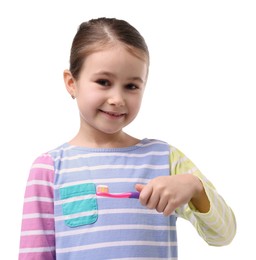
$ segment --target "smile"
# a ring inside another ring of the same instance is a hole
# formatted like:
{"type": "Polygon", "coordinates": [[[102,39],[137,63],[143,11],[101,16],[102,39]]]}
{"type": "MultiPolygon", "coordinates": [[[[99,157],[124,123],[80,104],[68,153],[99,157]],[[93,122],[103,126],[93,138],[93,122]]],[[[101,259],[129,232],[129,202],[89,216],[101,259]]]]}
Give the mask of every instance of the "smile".
{"type": "Polygon", "coordinates": [[[120,118],[124,116],[125,114],[126,113],[122,113],[110,112],[101,110],[99,111],[111,117],[118,118],[120,118]]]}

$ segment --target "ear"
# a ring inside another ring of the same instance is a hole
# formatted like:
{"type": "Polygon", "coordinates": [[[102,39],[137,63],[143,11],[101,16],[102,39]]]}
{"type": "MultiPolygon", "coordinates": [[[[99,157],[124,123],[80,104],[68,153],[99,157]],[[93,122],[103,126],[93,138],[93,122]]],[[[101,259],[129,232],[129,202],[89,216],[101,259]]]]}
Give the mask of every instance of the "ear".
{"type": "Polygon", "coordinates": [[[65,70],[63,74],[65,85],[68,92],[71,96],[74,99],[76,96],[76,81],[73,77],[70,71],[69,70],[65,70]]]}

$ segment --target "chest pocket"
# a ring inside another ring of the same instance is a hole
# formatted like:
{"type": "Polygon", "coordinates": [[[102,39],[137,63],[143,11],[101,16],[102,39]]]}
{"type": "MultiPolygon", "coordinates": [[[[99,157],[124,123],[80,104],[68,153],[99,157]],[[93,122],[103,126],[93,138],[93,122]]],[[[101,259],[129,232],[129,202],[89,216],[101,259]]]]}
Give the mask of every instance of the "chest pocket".
{"type": "Polygon", "coordinates": [[[98,208],[96,196],[96,189],[95,184],[91,183],[84,183],[86,184],[72,185],[74,186],[65,187],[60,189],[60,197],[62,206],[63,214],[65,218],[65,224],[70,227],[77,227],[83,225],[87,225],[92,224],[96,222],[98,218],[98,208]]]}

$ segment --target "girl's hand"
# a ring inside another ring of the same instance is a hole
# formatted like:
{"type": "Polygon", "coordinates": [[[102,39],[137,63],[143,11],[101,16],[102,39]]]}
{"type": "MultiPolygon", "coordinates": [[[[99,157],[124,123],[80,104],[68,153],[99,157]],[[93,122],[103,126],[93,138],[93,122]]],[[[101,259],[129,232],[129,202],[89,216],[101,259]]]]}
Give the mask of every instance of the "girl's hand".
{"type": "Polygon", "coordinates": [[[202,184],[198,177],[191,174],[182,174],[184,175],[166,176],[161,176],[151,180],[147,185],[136,184],[135,189],[140,192],[140,201],[142,205],[150,209],[155,209],[159,212],[163,212],[164,216],[169,216],[173,212],[179,207],[191,201],[198,211],[203,212],[208,212],[210,205],[209,201],[205,192],[202,184]]]}

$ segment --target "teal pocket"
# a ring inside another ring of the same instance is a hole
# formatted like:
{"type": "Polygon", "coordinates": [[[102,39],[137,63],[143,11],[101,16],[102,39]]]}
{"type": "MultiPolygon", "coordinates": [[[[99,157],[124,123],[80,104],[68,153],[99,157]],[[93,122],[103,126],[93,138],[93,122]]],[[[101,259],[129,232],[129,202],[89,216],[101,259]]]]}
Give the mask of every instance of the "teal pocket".
{"type": "Polygon", "coordinates": [[[62,202],[63,215],[65,216],[65,224],[70,227],[77,227],[83,225],[87,225],[92,224],[96,222],[98,218],[98,209],[96,195],[96,189],[95,184],[91,183],[85,183],[87,184],[82,184],[66,187],[60,189],[60,198],[62,202]]]}

